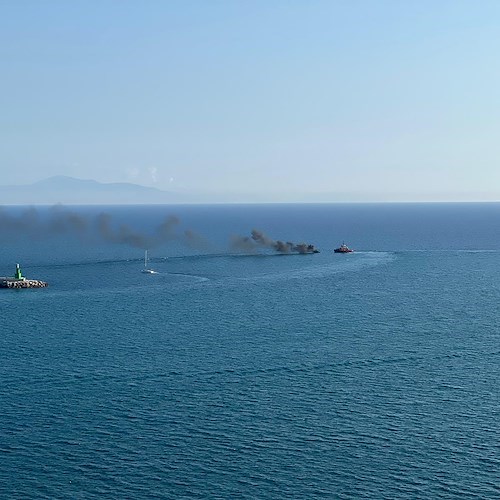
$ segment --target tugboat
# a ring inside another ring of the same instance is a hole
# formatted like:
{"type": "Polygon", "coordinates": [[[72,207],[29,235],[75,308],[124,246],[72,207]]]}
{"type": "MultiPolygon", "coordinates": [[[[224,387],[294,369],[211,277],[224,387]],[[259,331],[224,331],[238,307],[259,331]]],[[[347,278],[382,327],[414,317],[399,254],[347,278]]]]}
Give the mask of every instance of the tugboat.
{"type": "Polygon", "coordinates": [[[338,248],[334,248],[334,253],[350,253],[354,251],[348,247],[345,243],[341,243],[343,244],[338,248]]]}

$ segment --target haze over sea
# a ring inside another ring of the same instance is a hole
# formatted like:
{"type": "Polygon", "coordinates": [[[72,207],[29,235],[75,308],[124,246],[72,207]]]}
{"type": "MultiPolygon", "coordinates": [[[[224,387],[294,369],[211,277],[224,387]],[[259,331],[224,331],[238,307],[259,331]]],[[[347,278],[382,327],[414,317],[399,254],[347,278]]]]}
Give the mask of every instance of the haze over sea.
{"type": "Polygon", "coordinates": [[[32,230],[53,217],[53,209],[40,207],[29,217],[23,207],[4,208],[1,213],[0,275],[11,275],[18,261],[27,277],[49,281],[49,289],[1,290],[2,330],[0,349],[0,498],[21,498],[257,498],[499,498],[500,396],[500,204],[463,204],[385,204],[68,207],[56,209],[91,221],[103,211],[114,228],[126,223],[129,232],[115,232],[115,242],[55,225],[47,232],[32,230]],[[234,235],[248,236],[255,227],[273,239],[316,244],[321,254],[279,255],[266,248],[237,254],[229,242],[234,235]],[[155,275],[141,273],[144,252],[140,238],[122,244],[124,233],[152,234],[168,215],[179,218],[162,243],[148,249],[155,275]],[[343,240],[357,251],[345,256],[331,252],[343,240]]]}

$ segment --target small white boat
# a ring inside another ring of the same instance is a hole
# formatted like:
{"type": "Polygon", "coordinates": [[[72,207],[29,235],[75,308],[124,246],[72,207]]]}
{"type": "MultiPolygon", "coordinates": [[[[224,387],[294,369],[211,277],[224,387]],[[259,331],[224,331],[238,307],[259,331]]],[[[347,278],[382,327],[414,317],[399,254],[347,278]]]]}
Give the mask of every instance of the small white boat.
{"type": "Polygon", "coordinates": [[[144,269],[140,272],[147,274],[157,274],[157,272],[150,268],[148,268],[148,259],[147,250],[145,250],[144,265],[144,269]]]}

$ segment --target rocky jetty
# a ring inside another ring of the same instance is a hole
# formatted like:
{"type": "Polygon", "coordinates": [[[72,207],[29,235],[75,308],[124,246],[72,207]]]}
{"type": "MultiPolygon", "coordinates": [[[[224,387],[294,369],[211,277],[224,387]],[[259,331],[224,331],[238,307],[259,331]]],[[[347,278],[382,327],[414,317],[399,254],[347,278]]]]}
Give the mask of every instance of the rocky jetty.
{"type": "Polygon", "coordinates": [[[12,277],[0,277],[0,288],[12,288],[16,289],[25,288],[43,288],[49,285],[45,282],[40,280],[30,279],[25,278],[22,274],[19,264],[16,264],[15,275],[12,277]]]}
{"type": "Polygon", "coordinates": [[[48,283],[40,280],[30,279],[25,279],[27,278],[22,279],[8,278],[0,278],[0,288],[18,288],[16,289],[25,288],[43,288],[48,286],[48,283]]]}

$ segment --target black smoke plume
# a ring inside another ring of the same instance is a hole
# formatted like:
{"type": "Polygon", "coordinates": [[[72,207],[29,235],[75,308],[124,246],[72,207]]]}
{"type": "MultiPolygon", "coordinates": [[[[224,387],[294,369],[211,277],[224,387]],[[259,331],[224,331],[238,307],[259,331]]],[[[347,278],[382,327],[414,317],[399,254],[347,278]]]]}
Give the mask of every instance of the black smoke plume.
{"type": "Polygon", "coordinates": [[[274,240],[270,238],[261,231],[253,229],[250,237],[234,236],[233,235],[231,244],[234,250],[245,252],[254,252],[260,248],[267,248],[283,254],[297,253],[301,254],[318,253],[320,252],[311,244],[302,243],[296,244],[292,242],[286,242],[279,240],[274,240]]]}
{"type": "Polygon", "coordinates": [[[33,207],[26,209],[17,216],[11,214],[4,207],[0,207],[0,238],[5,239],[24,238],[39,240],[54,237],[76,237],[91,242],[105,242],[129,246],[144,250],[154,248],[166,243],[175,241],[189,247],[199,249],[209,247],[208,242],[200,235],[191,230],[179,230],[180,221],[177,217],[169,215],[150,233],[138,230],[122,223],[116,223],[111,215],[104,212],[94,216],[84,216],[58,205],[42,212],[33,207]]]}

